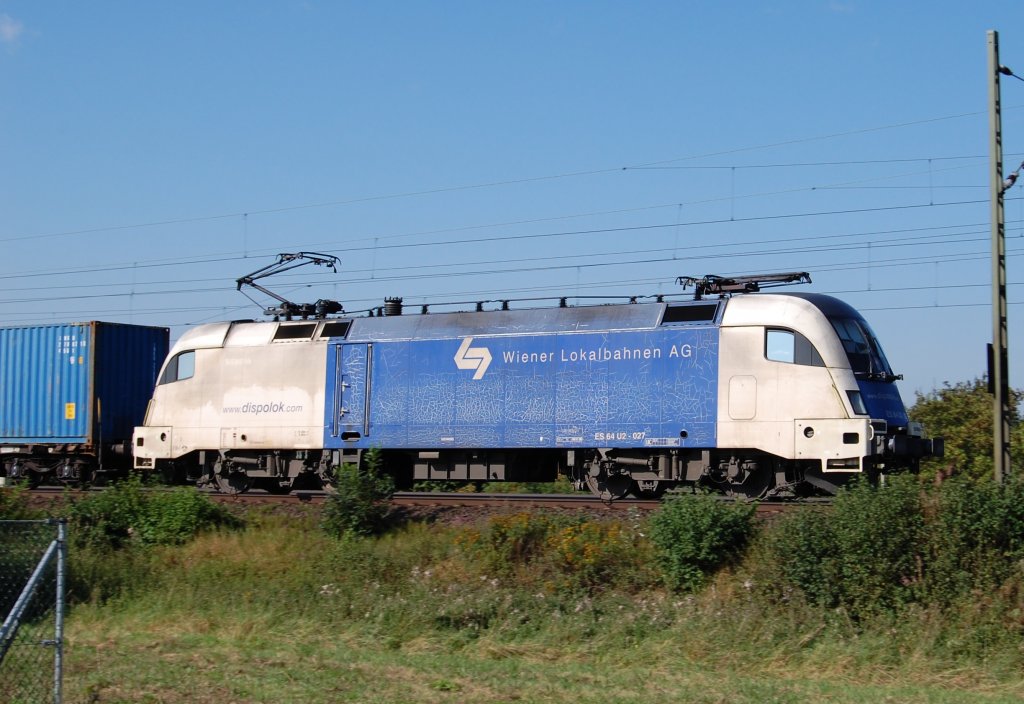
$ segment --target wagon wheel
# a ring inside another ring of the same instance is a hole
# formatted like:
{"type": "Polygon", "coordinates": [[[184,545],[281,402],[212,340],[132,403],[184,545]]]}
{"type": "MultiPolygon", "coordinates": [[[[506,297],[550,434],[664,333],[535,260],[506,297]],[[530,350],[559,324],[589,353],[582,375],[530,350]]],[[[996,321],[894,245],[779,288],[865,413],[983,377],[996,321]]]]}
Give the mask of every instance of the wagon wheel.
{"type": "Polygon", "coordinates": [[[623,498],[628,494],[633,482],[628,475],[618,474],[608,476],[602,471],[602,475],[598,477],[588,476],[586,480],[587,486],[594,495],[605,501],[610,501],[623,498]]]}
{"type": "Polygon", "coordinates": [[[65,486],[83,488],[87,488],[93,484],[94,477],[96,473],[93,463],[87,460],[82,459],[78,459],[73,462],[72,477],[61,477],[58,482],[65,486]]]}
{"type": "Polygon", "coordinates": [[[5,476],[4,485],[8,487],[15,487],[31,489],[37,489],[42,483],[44,474],[30,470],[16,477],[5,476]]]}
{"type": "Polygon", "coordinates": [[[44,475],[43,472],[37,471],[19,456],[12,456],[3,463],[0,467],[0,476],[4,477],[3,484],[10,487],[14,486],[23,487],[34,489],[39,486],[44,475]],[[15,475],[11,475],[16,463],[19,465],[15,475]]]}
{"type": "Polygon", "coordinates": [[[217,487],[220,493],[229,494],[233,495],[247,492],[252,487],[253,479],[248,476],[243,472],[231,472],[224,474],[218,473],[214,475],[217,487]]]}

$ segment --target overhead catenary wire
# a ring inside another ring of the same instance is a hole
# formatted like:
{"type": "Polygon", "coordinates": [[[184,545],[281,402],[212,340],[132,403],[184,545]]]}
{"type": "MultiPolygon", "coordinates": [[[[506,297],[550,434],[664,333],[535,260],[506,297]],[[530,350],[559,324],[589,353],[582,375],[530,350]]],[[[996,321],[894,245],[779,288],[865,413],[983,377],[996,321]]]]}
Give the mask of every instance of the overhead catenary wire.
{"type": "MultiPolygon", "coordinates": [[[[824,235],[808,235],[751,240],[707,243],[687,243],[686,252],[714,249],[817,242],[834,243],[838,240],[844,240],[905,235],[898,240],[889,239],[881,246],[896,246],[933,240],[937,244],[951,244],[965,241],[948,239],[967,235],[984,234],[985,230],[972,229],[982,227],[985,223],[966,223],[937,226],[865,231],[824,235]],[[932,232],[931,234],[906,237],[907,233],[932,232]],[[971,228],[960,232],[941,232],[971,228]]],[[[405,266],[391,266],[389,270],[413,271],[423,269],[469,266],[528,260],[534,262],[555,261],[570,258],[581,259],[628,254],[663,252],[676,249],[675,245],[646,249],[637,249],[558,255],[536,255],[523,259],[511,259],[446,262],[405,266]]],[[[140,282],[136,281],[56,285],[51,283],[37,287],[19,285],[15,288],[0,288],[0,292],[11,291],[80,289],[133,286],[149,286],[194,283],[218,283],[225,280],[220,276],[194,279],[163,280],[140,282]]],[[[369,270],[343,269],[341,273],[347,275],[369,270]]],[[[835,247],[835,244],[822,244],[821,247],[835,247]]],[[[323,280],[310,280],[306,283],[315,283],[323,280]]],[[[341,254],[345,250],[334,250],[341,254]]]]}
{"type": "Polygon", "coordinates": [[[843,137],[914,126],[983,115],[983,110],[865,128],[725,150],[721,150],[626,166],[576,170],[562,173],[451,186],[388,194],[267,208],[249,208],[233,212],[162,219],[132,224],[85,228],[58,232],[29,234],[0,238],[0,242],[12,242],[24,240],[74,236],[152,227],[239,218],[245,218],[247,223],[250,216],[280,213],[292,211],[349,205],[359,203],[415,197],[462,191],[555,180],[647,168],[660,165],[809,143],[843,137]]]}
{"type": "MultiPolygon", "coordinates": [[[[341,253],[347,252],[374,251],[385,249],[397,250],[402,247],[460,246],[464,244],[524,241],[536,240],[546,237],[564,237],[641,232],[664,228],[712,225],[724,223],[747,223],[766,222],[774,219],[790,217],[810,217],[814,215],[848,215],[856,213],[889,212],[903,208],[920,207],[966,206],[983,203],[984,201],[966,200],[955,202],[921,205],[892,206],[856,209],[837,209],[809,214],[762,214],[748,217],[721,219],[696,219],[686,222],[680,222],[676,219],[667,224],[651,223],[620,227],[586,228],[560,232],[538,233],[517,233],[496,237],[488,237],[453,239],[437,242],[397,243],[379,243],[363,246],[347,246],[342,250],[335,250],[341,253]]],[[[525,179],[516,179],[475,184],[430,190],[411,191],[403,193],[387,194],[361,199],[302,204],[280,208],[269,208],[261,211],[256,209],[246,209],[244,213],[222,214],[202,219],[221,219],[227,217],[247,217],[254,214],[282,212],[350,203],[421,196],[461,190],[468,190],[540,180],[548,180],[603,173],[611,173],[620,169],[583,170],[525,179]]],[[[665,169],[676,168],[668,165],[682,161],[713,157],[753,150],[820,140],[839,135],[857,134],[884,129],[888,129],[943,120],[983,114],[978,112],[936,118],[908,123],[856,130],[844,133],[839,133],[752,147],[721,151],[666,160],[622,168],[621,170],[657,169],[659,165],[666,165],[665,169]]],[[[173,261],[118,267],[122,269],[153,267],[172,267],[196,264],[217,264],[251,258],[255,253],[248,248],[248,242],[242,257],[229,255],[219,256],[209,255],[199,258],[191,258],[189,262],[173,261]]],[[[726,201],[741,198],[754,198],[785,193],[797,193],[809,190],[818,190],[848,188],[852,186],[834,185],[820,185],[750,194],[731,194],[717,198],[691,201],[688,205],[726,201]]],[[[471,225],[460,228],[447,228],[417,233],[400,233],[392,235],[376,235],[378,239],[414,237],[425,232],[445,232],[464,231],[494,227],[494,225],[471,225]]],[[[84,269],[77,271],[57,271],[51,270],[43,272],[23,273],[4,278],[22,278],[26,276],[50,277],[68,274],[89,275],[89,270],[84,269]]],[[[621,213],[660,208],[681,208],[683,204],[673,203],[655,206],[646,206],[642,208],[625,208],[603,211],[605,213],[621,213]]],[[[530,223],[577,217],[590,217],[594,214],[576,214],[545,218],[515,221],[518,224],[530,223]]],[[[706,168],[771,168],[765,165],[733,165],[723,167],[709,166],[706,168]]],[[[476,275],[486,275],[490,273],[506,273],[505,270],[486,270],[482,272],[466,272],[465,276],[476,275]]],[[[552,262],[565,257],[534,257],[533,261],[552,262]]],[[[923,159],[901,160],[878,160],[879,162],[904,163],[904,161],[923,161],[923,159]]],[[[119,270],[108,268],[92,268],[93,272],[107,272],[119,270]]],[[[180,293],[206,292],[220,288],[191,290],[180,293]]],[[[162,223],[152,222],[139,225],[145,227],[174,222],[166,221],[162,223]]],[[[930,160],[939,161],[947,158],[951,160],[959,157],[931,157],[930,160]]],[[[594,266],[611,266],[611,263],[588,262],[594,266]]],[[[420,266],[403,267],[402,271],[416,271],[420,266]]],[[[222,310],[234,309],[228,305],[220,308],[214,307],[210,310],[222,310]]],[[[200,219],[190,218],[176,222],[196,222],[200,219]]],[[[812,162],[792,162],[790,167],[797,168],[799,164],[812,162]]],[[[371,277],[371,281],[382,281],[395,280],[371,277]]],[[[826,162],[819,162],[822,167],[836,165],[826,162]]],[[[614,253],[602,253],[594,256],[614,256],[614,253]]],[[[651,260],[646,259],[634,263],[643,264],[651,260]]],[[[116,229],[130,229],[131,226],[121,226],[116,229]]],[[[264,252],[278,252],[279,248],[275,248],[264,252]]],[[[501,263],[497,260],[490,260],[484,263],[501,263]]],[[[623,265],[630,265],[631,261],[618,262],[623,265]]],[[[879,178],[898,178],[899,176],[884,176],[879,178]]],[[[515,273],[521,269],[511,269],[508,273],[515,273]]],[[[438,278],[446,275],[439,273],[434,278],[438,278]]],[[[961,157],[969,160],[977,157],[961,157]]],[[[877,260],[873,265],[881,266],[877,260]]],[[[871,160],[859,160],[866,163],[871,160]]],[[[354,282],[367,281],[363,279],[354,282]]],[[[58,237],[62,233],[55,233],[58,237]]],[[[504,260],[514,262],[518,260],[504,260]]]]}
{"type": "MultiPolygon", "coordinates": [[[[661,223],[522,234],[506,234],[484,237],[423,242],[370,245],[329,250],[333,255],[366,251],[405,249],[530,240],[600,234],[606,234],[726,224],[764,222],[791,219],[901,211],[926,208],[935,208],[985,204],[987,200],[965,200],[936,203],[924,203],[817,211],[740,217],[720,218],[661,223]]],[[[146,263],[136,262],[71,269],[45,270],[0,275],[0,280],[19,279],[43,276],[47,277],[86,273],[109,272],[123,270],[156,268],[172,266],[239,261],[249,258],[241,255],[229,256],[216,255],[208,258],[199,257],[176,260],[160,260],[146,263]]]]}
{"type": "MultiPolygon", "coordinates": [[[[498,269],[439,271],[432,273],[407,273],[367,276],[368,270],[362,270],[363,278],[351,278],[359,270],[344,270],[340,273],[349,275],[344,281],[349,284],[364,283],[375,281],[411,281],[442,277],[461,277],[530,271],[551,271],[570,268],[589,268],[658,263],[673,259],[669,257],[650,257],[639,259],[618,259],[608,262],[580,261],[592,257],[619,257],[624,254],[652,254],[671,251],[671,246],[653,249],[620,251],[588,255],[566,255],[517,259],[490,260],[479,262],[463,262],[456,264],[415,265],[391,268],[397,272],[413,272],[423,269],[435,269],[455,266],[509,264],[529,264],[524,267],[506,267],[498,269]],[[555,262],[567,259],[575,260],[569,264],[538,265],[542,261],[555,262]]],[[[809,253],[825,251],[850,251],[868,248],[890,248],[916,246],[922,240],[933,240],[936,236],[922,236],[904,241],[873,243],[826,244],[784,249],[774,248],[753,250],[747,249],[751,243],[731,245],[745,247],[742,251],[695,254],[691,252],[684,259],[689,262],[710,259],[729,259],[752,256],[809,253]]],[[[226,285],[187,289],[167,289],[151,291],[137,291],[137,284],[123,283],[119,286],[133,286],[133,291],[76,295],[80,299],[105,298],[127,296],[177,295],[225,291],[234,288],[226,285]]],[[[64,296],[0,299],[5,304],[64,300],[64,296]]],[[[967,244],[988,241],[984,236],[946,241],[942,244],[967,244]]],[[[300,282],[303,287],[332,282],[314,279],[300,282]]],[[[764,245],[793,241],[789,238],[765,242],[764,245]]],[[[693,250],[711,247],[722,248],[722,245],[700,245],[693,250]]],[[[962,253],[947,255],[958,259],[962,253]]]]}
{"type": "MultiPolygon", "coordinates": [[[[675,203],[605,211],[587,214],[575,214],[529,220],[513,221],[518,224],[591,216],[595,214],[606,214],[621,213],[672,207],[680,208],[684,205],[696,205],[740,199],[773,196],[784,194],[818,190],[832,190],[873,181],[890,179],[913,174],[896,174],[836,183],[812,185],[790,189],[725,196],[689,201],[685,203],[675,203]]],[[[394,248],[400,245],[380,245],[378,240],[410,237],[419,235],[432,234],[449,231],[461,231],[491,227],[499,227],[504,225],[496,224],[423,231],[416,233],[400,233],[392,235],[372,235],[373,244],[360,247],[347,246],[345,251],[352,252],[370,250],[376,251],[381,248],[394,248]]],[[[238,256],[230,257],[223,255],[206,255],[205,257],[191,258],[190,262],[205,263],[212,261],[237,260],[238,256]]],[[[159,260],[147,262],[133,261],[130,266],[137,268],[172,265],[173,261],[159,260]]],[[[67,271],[44,271],[28,272],[0,278],[18,278],[37,273],[41,275],[77,273],[82,269],[67,271]]],[[[978,157],[932,157],[927,159],[919,158],[908,160],[878,160],[899,163],[907,161],[928,161],[962,159],[972,159],[978,157]]],[[[618,231],[609,229],[600,230],[594,229],[563,233],[554,233],[547,236],[563,236],[575,234],[585,234],[618,231]]],[[[450,240],[441,244],[470,243],[488,241],[502,241],[494,237],[490,238],[450,240]]],[[[706,220],[687,223],[671,223],[662,227],[714,224],[725,220],[706,220]]],[[[329,243],[319,242],[301,246],[303,249],[318,248],[326,244],[338,245],[339,241],[329,243]]],[[[728,222],[756,222],[759,218],[736,218],[731,214],[728,222]]],[[[831,210],[831,214],[850,214],[865,210],[831,210]]],[[[426,246],[439,243],[409,243],[403,246],[426,246]]],[[[113,270],[129,266],[126,262],[106,269],[113,270]]],[[[968,202],[937,204],[932,202],[927,205],[957,205],[974,202],[968,202]]],[[[371,236],[367,235],[361,238],[350,239],[346,241],[370,240],[371,236]]],[[[246,232],[248,227],[248,212],[242,214],[246,224],[246,232]]],[[[248,258],[250,253],[246,250],[241,258],[248,258]]],[[[277,251],[277,247],[273,250],[262,250],[268,254],[277,251]]],[[[829,214],[829,211],[821,211],[820,215],[829,214]]],[[[863,160],[849,163],[865,163],[863,160]]],[[[841,162],[820,162],[824,163],[843,163],[841,162]]]]}
{"type": "MultiPolygon", "coordinates": [[[[660,263],[667,260],[663,258],[646,258],[627,261],[599,262],[561,264],[539,267],[533,262],[526,266],[498,269],[406,275],[366,277],[359,279],[347,279],[348,284],[395,281],[426,280],[440,278],[467,277],[498,274],[518,274],[528,272],[574,269],[587,269],[660,263]]],[[[75,297],[80,300],[114,298],[134,296],[177,295],[224,292],[235,290],[229,286],[216,286],[199,289],[177,290],[139,291],[96,294],[84,294],[75,297]]],[[[963,252],[926,258],[918,256],[896,260],[902,262],[931,263],[937,261],[963,261],[967,256],[963,252]]],[[[35,303],[65,300],[64,296],[0,299],[0,304],[14,304],[35,303]]],[[[713,258],[726,259],[750,256],[749,252],[701,255],[689,257],[684,261],[694,261],[713,258]]],[[[861,265],[880,267],[894,260],[875,260],[861,263],[845,262],[839,266],[844,269],[856,268],[861,265]]],[[[764,251],[753,253],[757,255],[787,253],[777,251],[764,251]]],[[[822,265],[817,267],[805,266],[800,268],[827,270],[828,266],[822,265]]],[[[1024,253],[1024,249],[1008,252],[1008,256],[1015,256],[1024,253]]],[[[294,291],[311,286],[311,284],[301,284],[290,289],[294,291]]],[[[821,252],[822,248],[813,248],[804,252],[821,252]]],[[[250,298],[254,304],[259,305],[255,300],[250,298]]]]}

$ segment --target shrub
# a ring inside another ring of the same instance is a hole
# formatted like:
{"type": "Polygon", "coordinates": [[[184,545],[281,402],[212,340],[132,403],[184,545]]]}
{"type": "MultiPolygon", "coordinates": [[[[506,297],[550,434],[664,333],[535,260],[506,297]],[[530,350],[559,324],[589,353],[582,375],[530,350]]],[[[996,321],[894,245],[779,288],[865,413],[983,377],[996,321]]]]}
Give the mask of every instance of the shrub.
{"type": "Polygon", "coordinates": [[[835,569],[843,601],[855,616],[888,609],[913,600],[920,585],[922,565],[921,558],[924,530],[920,488],[915,476],[890,478],[884,486],[876,486],[862,480],[836,496],[831,523],[839,553],[835,569]]]}
{"type": "Polygon", "coordinates": [[[803,506],[774,519],[762,536],[766,555],[759,561],[760,567],[770,573],[766,579],[773,581],[778,589],[784,593],[794,587],[801,591],[810,603],[833,608],[837,605],[841,596],[839,591],[836,556],[839,552],[834,531],[831,525],[831,510],[815,507],[803,506]]]}
{"type": "Polygon", "coordinates": [[[700,495],[681,495],[668,499],[651,518],[651,537],[656,549],[656,558],[663,571],[666,583],[672,588],[687,591],[694,591],[703,585],[708,575],[714,570],[736,558],[753,534],[754,504],[728,503],[710,496],[700,495]]]}
{"type": "Polygon", "coordinates": [[[241,521],[191,488],[145,491],[140,480],[134,477],[115,484],[101,492],[88,494],[83,498],[76,498],[69,506],[68,517],[71,522],[71,539],[80,546],[119,548],[128,544],[149,545],[172,545],[184,543],[200,532],[218,526],[238,527],[241,521]]]}
{"type": "Polygon", "coordinates": [[[966,480],[947,481],[929,497],[926,518],[927,549],[926,582],[928,597],[936,604],[947,605],[974,592],[995,589],[1013,575],[1024,554],[1024,482],[1014,476],[1003,486],[990,482],[972,483],[966,480]]]}
{"type": "Polygon", "coordinates": [[[394,491],[394,480],[380,472],[381,460],[378,450],[371,450],[365,456],[362,468],[347,463],[337,470],[335,493],[329,496],[322,513],[322,527],[328,534],[336,536],[371,535],[383,531],[389,507],[387,503],[394,491]]]}
{"type": "Polygon", "coordinates": [[[71,525],[70,538],[78,546],[86,546],[120,548],[130,541],[134,532],[134,526],[143,512],[143,499],[140,480],[131,477],[128,481],[115,483],[101,492],[88,494],[73,499],[68,508],[68,517],[71,525]]]}
{"type": "Polygon", "coordinates": [[[217,526],[240,527],[241,521],[201,494],[190,488],[179,487],[168,491],[159,492],[147,497],[144,503],[144,511],[136,521],[138,541],[147,545],[179,545],[191,540],[198,532],[217,526]]]}
{"type": "Polygon", "coordinates": [[[146,490],[137,476],[112,485],[102,491],[74,497],[66,509],[69,522],[69,538],[75,548],[69,552],[69,591],[72,599],[79,601],[105,601],[136,589],[144,589],[159,568],[153,546],[183,545],[201,532],[217,527],[239,527],[243,523],[194,489],[182,487],[169,490],[146,490]]]}
{"type": "Polygon", "coordinates": [[[959,608],[966,600],[997,591],[1014,593],[1024,559],[1024,482],[1013,478],[1004,486],[962,478],[946,482],[937,488],[920,485],[914,477],[894,477],[881,487],[861,481],[841,491],[830,509],[805,508],[774,520],[764,533],[763,580],[782,594],[795,587],[811,603],[829,608],[841,607],[857,621],[874,614],[895,614],[902,605],[915,604],[928,608],[959,608]]]}
{"type": "Polygon", "coordinates": [[[855,619],[876,613],[893,611],[897,606],[918,600],[923,587],[925,536],[925,527],[920,488],[914,477],[891,478],[884,486],[875,486],[866,481],[857,482],[841,491],[829,509],[806,508],[777,520],[768,528],[764,542],[768,552],[768,560],[784,585],[799,589],[811,603],[831,608],[842,607],[855,619]]]}

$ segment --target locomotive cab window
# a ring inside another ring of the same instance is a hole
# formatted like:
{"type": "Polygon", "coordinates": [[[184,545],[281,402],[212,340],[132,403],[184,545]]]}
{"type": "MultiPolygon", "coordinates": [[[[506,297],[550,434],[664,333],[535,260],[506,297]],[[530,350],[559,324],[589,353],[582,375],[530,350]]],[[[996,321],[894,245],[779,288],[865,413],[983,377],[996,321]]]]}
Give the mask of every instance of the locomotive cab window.
{"type": "Polygon", "coordinates": [[[191,378],[195,375],[195,351],[188,351],[180,353],[169,361],[159,381],[160,384],[166,384],[191,378]]]}
{"type": "Polygon", "coordinates": [[[765,355],[768,360],[808,366],[825,366],[822,358],[809,340],[801,334],[790,330],[780,329],[766,329],[765,355]]]}
{"type": "Polygon", "coordinates": [[[865,321],[849,318],[835,318],[830,320],[840,339],[847,354],[852,369],[858,377],[876,378],[895,377],[878,341],[865,321]]]}

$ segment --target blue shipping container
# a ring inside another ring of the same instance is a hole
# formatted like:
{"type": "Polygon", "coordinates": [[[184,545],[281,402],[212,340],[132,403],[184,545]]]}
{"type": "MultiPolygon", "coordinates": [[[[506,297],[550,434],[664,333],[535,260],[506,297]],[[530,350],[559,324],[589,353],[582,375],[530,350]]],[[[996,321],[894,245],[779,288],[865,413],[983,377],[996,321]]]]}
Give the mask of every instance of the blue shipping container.
{"type": "Polygon", "coordinates": [[[141,423],[158,373],[168,351],[169,332],[166,328],[95,322],[0,328],[0,444],[75,444],[96,445],[130,440],[134,426],[141,423]]]}

